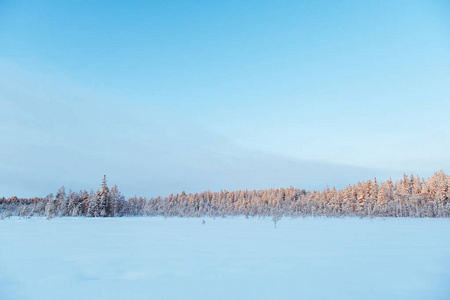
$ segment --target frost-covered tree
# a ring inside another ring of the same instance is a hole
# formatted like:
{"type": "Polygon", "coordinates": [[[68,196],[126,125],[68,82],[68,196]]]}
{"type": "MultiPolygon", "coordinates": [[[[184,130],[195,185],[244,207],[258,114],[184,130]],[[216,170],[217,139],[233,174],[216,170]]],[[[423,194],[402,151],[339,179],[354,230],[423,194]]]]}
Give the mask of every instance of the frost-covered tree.
{"type": "Polygon", "coordinates": [[[149,199],[136,196],[126,200],[115,185],[109,190],[104,176],[100,190],[96,192],[83,190],[78,193],[70,191],[67,194],[64,188],[59,189],[55,198],[52,194],[43,199],[39,198],[22,199],[17,197],[0,198],[0,218],[15,215],[24,217],[43,216],[50,218],[57,216],[76,216],[103,217],[131,215],[195,217],[206,216],[271,216],[276,220],[283,216],[318,216],[403,217],[450,217],[450,177],[440,170],[426,180],[404,175],[401,180],[394,182],[390,179],[385,182],[378,183],[377,178],[348,186],[341,190],[334,188],[327,188],[322,191],[305,191],[293,187],[276,189],[227,191],[212,192],[208,191],[192,194],[183,193],[149,199]]]}
{"type": "Polygon", "coordinates": [[[57,202],[54,197],[53,194],[49,194],[46,199],[45,214],[45,216],[49,219],[50,219],[56,216],[57,210],[57,202]]]}

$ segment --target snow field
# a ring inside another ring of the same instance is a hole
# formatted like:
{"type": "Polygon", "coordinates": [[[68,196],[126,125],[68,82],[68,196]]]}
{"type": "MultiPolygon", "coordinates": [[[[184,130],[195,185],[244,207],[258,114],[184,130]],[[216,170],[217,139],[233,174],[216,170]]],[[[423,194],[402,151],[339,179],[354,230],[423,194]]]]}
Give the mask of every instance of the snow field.
{"type": "Polygon", "coordinates": [[[13,218],[0,221],[0,299],[190,299],[450,299],[450,219],[397,219],[317,218],[281,219],[275,229],[271,219],[219,218],[137,218],[57,218],[50,220],[42,218],[23,219],[13,218]]]}

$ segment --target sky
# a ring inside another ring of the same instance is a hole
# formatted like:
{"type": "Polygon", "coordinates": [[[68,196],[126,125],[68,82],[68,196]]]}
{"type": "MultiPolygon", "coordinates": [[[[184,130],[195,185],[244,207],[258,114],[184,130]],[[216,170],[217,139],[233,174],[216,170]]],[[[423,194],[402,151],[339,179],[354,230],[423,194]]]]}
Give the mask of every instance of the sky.
{"type": "Polygon", "coordinates": [[[63,185],[74,190],[99,188],[103,174],[126,195],[158,196],[172,193],[264,188],[293,186],[308,189],[324,189],[327,185],[340,187],[372,178],[399,178],[403,172],[427,176],[440,169],[450,173],[450,23],[450,3],[444,0],[416,1],[219,1],[0,1],[0,196],[43,197],[63,185]]]}

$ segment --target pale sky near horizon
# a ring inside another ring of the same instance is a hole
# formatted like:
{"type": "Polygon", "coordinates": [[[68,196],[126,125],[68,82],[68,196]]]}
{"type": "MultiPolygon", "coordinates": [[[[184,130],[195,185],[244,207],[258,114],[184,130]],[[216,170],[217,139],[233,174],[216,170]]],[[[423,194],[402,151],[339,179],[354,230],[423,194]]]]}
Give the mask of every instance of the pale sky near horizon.
{"type": "Polygon", "coordinates": [[[416,1],[129,1],[0,1],[0,196],[44,196],[57,190],[61,185],[74,189],[97,189],[104,173],[126,195],[154,196],[207,190],[264,188],[290,186],[308,189],[322,189],[327,185],[340,187],[376,176],[397,178],[405,171],[427,177],[437,170],[450,171],[450,3],[444,0],[416,1]]]}

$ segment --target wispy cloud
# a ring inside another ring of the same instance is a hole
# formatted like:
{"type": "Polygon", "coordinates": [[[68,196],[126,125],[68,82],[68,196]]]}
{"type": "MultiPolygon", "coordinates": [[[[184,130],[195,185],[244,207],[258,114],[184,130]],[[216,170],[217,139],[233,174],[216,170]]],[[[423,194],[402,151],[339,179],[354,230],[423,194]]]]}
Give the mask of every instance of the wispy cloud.
{"type": "Polygon", "coordinates": [[[340,186],[362,179],[386,175],[384,171],[313,161],[302,161],[237,146],[233,141],[202,126],[188,116],[162,109],[128,102],[124,99],[117,99],[88,88],[47,75],[29,71],[11,63],[2,62],[0,81],[1,130],[0,167],[1,193],[6,196],[42,196],[54,191],[62,184],[74,189],[95,188],[104,173],[128,195],[135,193],[148,196],[165,195],[172,193],[227,189],[254,189],[287,186],[292,185],[304,188],[321,189],[327,184],[340,186]]]}

